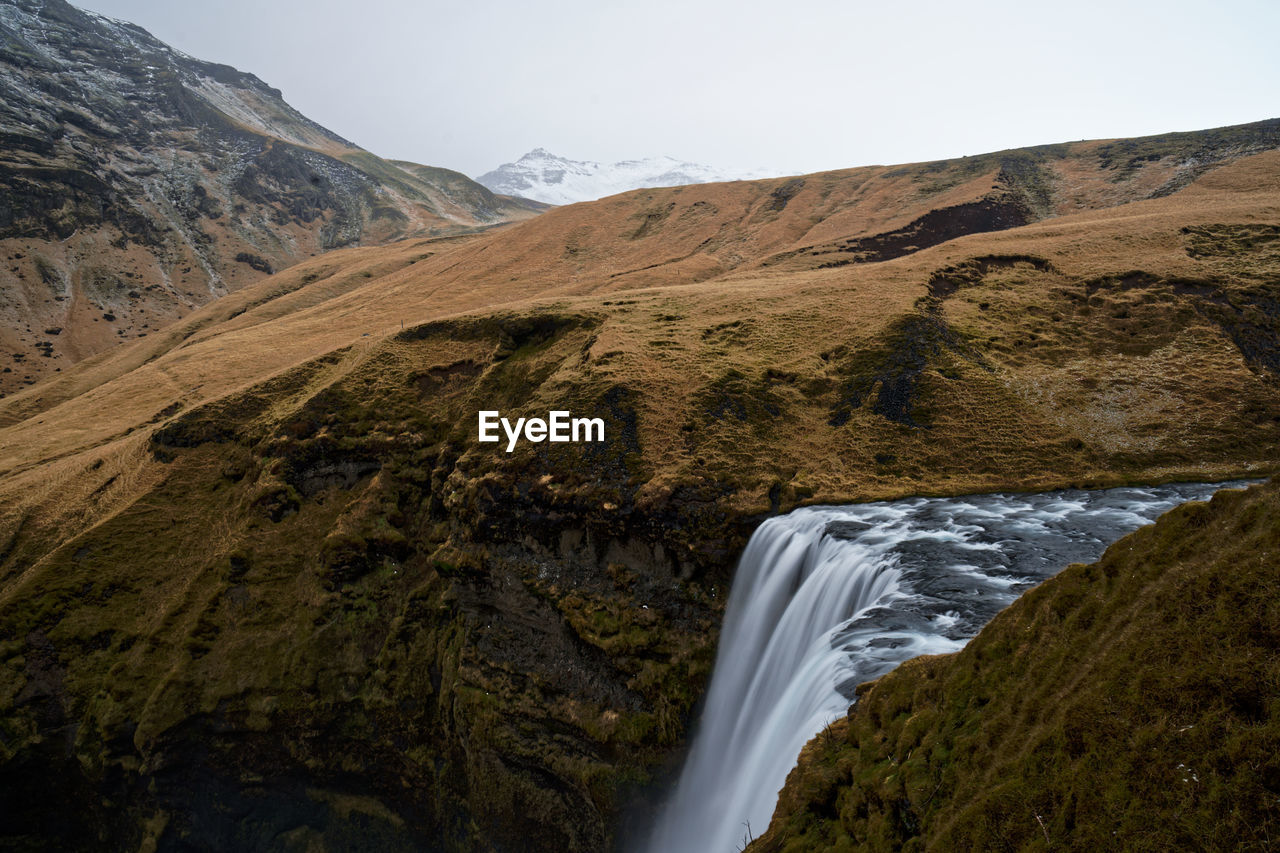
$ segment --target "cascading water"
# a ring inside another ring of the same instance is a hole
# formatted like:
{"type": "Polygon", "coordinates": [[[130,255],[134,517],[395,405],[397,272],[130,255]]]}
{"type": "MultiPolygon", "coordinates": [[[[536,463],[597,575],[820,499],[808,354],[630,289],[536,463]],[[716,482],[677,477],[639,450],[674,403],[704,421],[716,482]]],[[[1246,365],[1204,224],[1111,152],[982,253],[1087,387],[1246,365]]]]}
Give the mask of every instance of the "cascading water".
{"type": "Polygon", "coordinates": [[[1209,498],[1219,488],[1247,485],[1238,482],[1030,494],[1003,494],[808,508],[765,521],[752,537],[740,561],[728,605],[705,707],[680,779],[649,840],[651,853],[724,853],[741,848],[749,829],[757,835],[767,827],[780,789],[806,741],[848,710],[855,685],[878,677],[912,656],[957,651],[1016,596],[1069,564],[1096,560],[1110,543],[1183,501],[1209,498]]]}

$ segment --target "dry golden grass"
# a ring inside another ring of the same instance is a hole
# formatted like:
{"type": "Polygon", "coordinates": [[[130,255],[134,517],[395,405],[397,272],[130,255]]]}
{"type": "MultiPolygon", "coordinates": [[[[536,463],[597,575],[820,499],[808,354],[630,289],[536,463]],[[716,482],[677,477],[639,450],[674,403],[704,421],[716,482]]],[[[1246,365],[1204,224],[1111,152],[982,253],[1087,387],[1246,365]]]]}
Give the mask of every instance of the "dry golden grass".
{"type": "MultiPolygon", "coordinates": [[[[523,311],[553,305],[566,310],[588,310],[609,316],[592,356],[609,355],[603,373],[664,392],[646,396],[656,459],[669,452],[676,415],[668,409],[703,379],[732,368],[822,375],[821,353],[855,341],[869,342],[921,297],[931,272],[983,254],[1034,255],[1052,263],[1062,280],[1081,281],[1138,269],[1160,277],[1205,277],[1204,265],[1188,256],[1181,228],[1196,224],[1276,222],[1279,173],[1277,154],[1262,154],[1215,171],[1174,196],[1053,219],[1009,231],[968,236],[885,263],[807,270],[794,258],[783,271],[760,263],[810,237],[804,230],[830,232],[857,198],[834,199],[835,187],[862,187],[860,172],[814,175],[776,219],[752,229],[747,240],[721,236],[721,246],[693,251],[708,240],[749,226],[780,181],[646,190],[550,212],[536,220],[476,237],[407,242],[384,248],[341,251],[304,263],[205,307],[161,333],[116,349],[0,402],[4,450],[0,466],[7,475],[102,444],[143,426],[175,403],[185,411],[334,350],[352,346],[349,358],[360,358],[402,327],[469,312],[496,309],[523,311]],[[707,329],[737,319],[748,325],[737,345],[719,346],[707,329]],[[676,206],[651,236],[632,239],[646,209],[676,206]],[[698,220],[704,205],[718,212],[698,220]],[[808,192],[823,200],[806,204],[808,192]]],[[[1029,376],[1008,376],[1008,388],[1022,388],[1039,369],[1058,373],[1060,365],[1016,366],[1029,376]]],[[[1010,296],[1010,320],[1041,296],[1033,289],[1010,296]]],[[[894,225],[894,219],[861,214],[853,229],[894,225]]],[[[794,423],[796,438],[822,433],[810,423],[794,423]]],[[[1040,395],[1050,413],[1065,403],[1040,395]]],[[[1132,368],[1150,377],[1150,365],[1132,368]]]]}

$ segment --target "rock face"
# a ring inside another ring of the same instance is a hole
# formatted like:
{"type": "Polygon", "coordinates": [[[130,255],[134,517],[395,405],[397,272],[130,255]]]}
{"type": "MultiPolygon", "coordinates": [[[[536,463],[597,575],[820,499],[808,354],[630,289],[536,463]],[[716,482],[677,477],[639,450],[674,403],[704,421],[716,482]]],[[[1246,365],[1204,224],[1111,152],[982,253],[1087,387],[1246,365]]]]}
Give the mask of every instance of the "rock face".
{"type": "Polygon", "coordinates": [[[593,200],[634,189],[677,186],[710,182],[759,179],[776,175],[765,171],[731,172],[666,156],[604,164],[593,161],[577,161],[558,156],[542,148],[536,148],[512,163],[507,163],[478,177],[477,181],[495,192],[557,205],[593,200]]]}
{"type": "Polygon", "coordinates": [[[11,371],[0,375],[0,392],[9,391],[120,341],[149,333],[198,305],[310,255],[343,246],[375,244],[407,235],[450,233],[532,215],[532,206],[501,198],[456,172],[379,159],[305,118],[258,78],[228,66],[200,61],[170,48],[136,26],[78,10],[61,0],[3,0],[0,4],[0,334],[0,358],[11,371]],[[64,329],[55,339],[41,331],[52,326],[64,329]]]}
{"type": "MultiPolygon", "coordinates": [[[[74,574],[114,571],[129,549],[129,592],[100,576],[103,597],[87,607],[114,626],[93,631],[106,646],[67,666],[63,632],[41,619],[2,624],[39,647],[13,670],[5,669],[0,717],[6,736],[0,763],[0,843],[73,850],[153,844],[162,850],[606,850],[616,836],[619,813],[676,743],[711,662],[718,584],[749,521],[730,522],[707,489],[686,488],[655,505],[638,509],[630,497],[639,451],[634,430],[621,429],[593,450],[591,473],[575,472],[577,450],[538,455],[499,472],[473,456],[466,431],[449,429],[478,391],[503,407],[516,407],[548,372],[575,361],[599,322],[588,315],[547,314],[429,324],[397,338],[409,358],[359,371],[315,396],[279,428],[261,434],[252,423],[284,395],[304,391],[338,363],[326,360],[294,371],[265,387],[175,419],[143,447],[142,467],[163,472],[162,518],[138,504],[107,524],[102,536],[54,558],[74,574]],[[231,538],[190,561],[174,558],[173,539],[139,534],[168,525],[201,539],[188,514],[192,497],[215,493],[208,509],[232,508],[231,538]],[[111,674],[107,706],[91,711],[76,695],[81,677],[98,680],[131,648],[143,669],[111,674]],[[133,640],[157,616],[177,631],[163,649],[133,640]],[[71,737],[88,762],[67,754],[60,736],[84,712],[97,721],[71,737]],[[72,820],[54,820],[48,802],[97,802],[72,820]],[[158,654],[176,668],[169,688],[152,680],[158,654]],[[449,350],[464,357],[433,366],[424,363],[449,350]],[[160,602],[190,583],[172,609],[160,602]],[[558,472],[529,481],[531,468],[558,472]],[[85,794],[104,783],[105,800],[85,794]]],[[[576,403],[634,418],[633,402],[622,388],[580,389],[576,403]]]]}

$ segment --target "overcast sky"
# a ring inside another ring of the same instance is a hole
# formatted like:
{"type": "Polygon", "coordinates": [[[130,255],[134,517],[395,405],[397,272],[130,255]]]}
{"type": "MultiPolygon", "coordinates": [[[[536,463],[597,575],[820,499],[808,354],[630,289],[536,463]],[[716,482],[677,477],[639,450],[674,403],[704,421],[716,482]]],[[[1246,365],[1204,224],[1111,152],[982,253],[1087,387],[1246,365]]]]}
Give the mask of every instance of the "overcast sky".
{"type": "Polygon", "coordinates": [[[254,72],[315,121],[379,155],[447,167],[475,176],[539,146],[570,158],[608,161],[665,154],[730,169],[764,168],[781,173],[942,158],[1042,143],[1199,129],[1280,116],[1280,2],[1269,0],[1126,2],[865,2],[861,0],[741,0],[610,2],[606,0],[458,0],[451,2],[396,0],[71,0],[77,5],[137,23],[187,54],[254,72]]]}

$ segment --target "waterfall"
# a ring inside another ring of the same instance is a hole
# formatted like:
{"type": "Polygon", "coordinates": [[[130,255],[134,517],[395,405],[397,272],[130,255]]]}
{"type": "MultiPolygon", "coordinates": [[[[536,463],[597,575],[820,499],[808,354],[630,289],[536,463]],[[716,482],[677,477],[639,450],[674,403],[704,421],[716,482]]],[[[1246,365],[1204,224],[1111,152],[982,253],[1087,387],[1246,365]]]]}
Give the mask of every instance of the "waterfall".
{"type": "Polygon", "coordinates": [[[739,562],[727,608],[710,686],[685,766],[646,846],[651,853],[727,853],[740,849],[748,833],[763,834],[772,815],[778,793],[805,743],[850,708],[856,685],[878,677],[912,656],[958,651],[993,616],[1026,590],[1073,562],[1095,561],[1110,543],[1185,500],[1206,499],[1219,488],[1246,485],[1238,482],[1084,491],[913,499],[839,507],[804,508],[763,522],[751,538],[739,562]]]}

